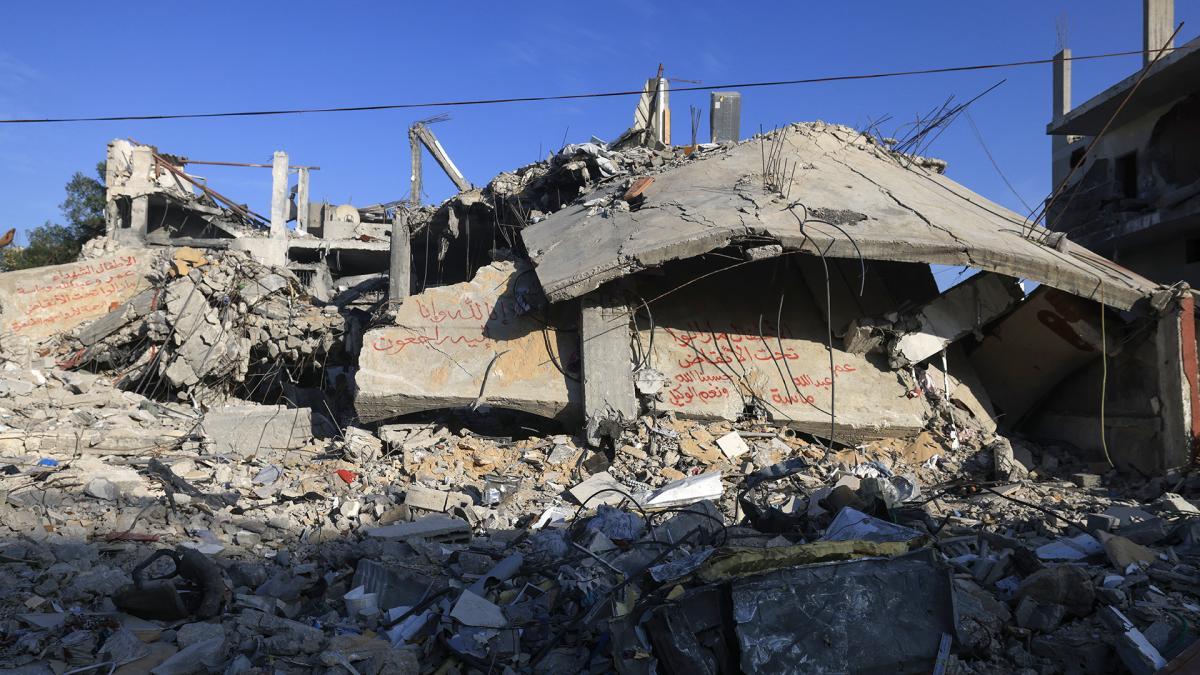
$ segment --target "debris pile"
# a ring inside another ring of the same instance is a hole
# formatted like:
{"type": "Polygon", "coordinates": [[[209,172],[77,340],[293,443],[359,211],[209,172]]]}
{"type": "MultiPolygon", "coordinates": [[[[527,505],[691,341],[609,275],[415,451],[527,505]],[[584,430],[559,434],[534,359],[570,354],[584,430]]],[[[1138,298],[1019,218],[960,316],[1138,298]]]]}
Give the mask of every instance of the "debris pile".
{"type": "Polygon", "coordinates": [[[128,300],[100,319],[80,327],[64,339],[64,365],[113,372],[116,386],[144,392],[158,387],[182,400],[212,402],[239,390],[261,397],[287,368],[325,360],[344,352],[342,339],[346,321],[334,306],[320,308],[304,298],[303,287],[289,270],[262,265],[244,252],[221,252],[184,248],[162,254],[150,275],[152,287],[128,300]]]}
{"type": "MultiPolygon", "coordinates": [[[[624,193],[640,178],[721,152],[725,145],[704,144],[693,147],[655,150],[639,147],[613,149],[596,138],[587,143],[569,144],[546,159],[498,175],[484,187],[464,191],[449,199],[436,209],[419,207],[408,210],[409,225],[417,239],[413,245],[414,250],[424,250],[426,236],[433,242],[428,250],[442,263],[454,246],[469,246],[471,240],[487,244],[476,257],[479,261],[486,259],[487,246],[497,245],[513,250],[521,250],[521,243],[514,235],[529,224],[535,223],[579,200],[580,196],[600,187],[614,186],[624,193]]],[[[587,204],[589,208],[628,210],[641,203],[631,195],[629,201],[610,197],[587,204]]],[[[436,275],[446,281],[466,279],[452,276],[439,265],[436,275]]],[[[422,273],[422,281],[433,279],[435,272],[422,273]]]]}
{"type": "MultiPolygon", "coordinates": [[[[293,427],[289,443],[230,444],[215,421],[226,408],[204,414],[179,403],[158,403],[115,388],[107,377],[58,369],[46,358],[33,369],[4,363],[0,562],[5,570],[0,608],[0,663],[35,673],[104,666],[118,672],[432,672],[449,664],[460,672],[737,672],[792,670],[943,672],[1120,672],[1150,672],[1183,654],[1199,633],[1200,510],[1183,495],[1200,495],[1196,474],[1136,482],[1080,462],[1068,449],[1004,440],[978,428],[950,437],[937,424],[911,441],[893,439],[837,449],[759,420],[706,425],[667,414],[642,417],[618,448],[595,452],[571,435],[504,437],[479,435],[449,418],[314,435],[311,421],[293,427]],[[864,639],[889,649],[861,649],[864,639]]],[[[251,421],[279,414],[270,406],[242,404],[236,415],[251,421]]],[[[265,424],[251,422],[250,436],[270,436],[265,424]]]]}

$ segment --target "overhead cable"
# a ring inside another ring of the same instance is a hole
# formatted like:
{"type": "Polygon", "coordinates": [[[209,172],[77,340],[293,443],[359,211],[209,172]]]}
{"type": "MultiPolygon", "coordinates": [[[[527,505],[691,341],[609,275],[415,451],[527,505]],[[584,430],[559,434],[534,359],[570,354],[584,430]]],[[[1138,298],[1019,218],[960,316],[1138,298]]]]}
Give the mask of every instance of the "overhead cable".
{"type": "MultiPolygon", "coordinates": [[[[357,112],[444,107],[458,107],[512,103],[524,103],[618,97],[643,95],[643,89],[633,90],[555,95],[387,104],[265,110],[235,111],[200,113],[29,118],[0,119],[0,124],[29,124],[136,121],[293,115],[311,113],[357,112]]],[[[1018,67],[1054,63],[1054,57],[1009,62],[861,74],[828,76],[786,80],[731,83],[673,88],[673,92],[727,89],[742,89],[889,78],[1018,67]]],[[[1063,60],[1081,61],[1144,54],[1140,50],[1067,57],[1063,60]]]]}

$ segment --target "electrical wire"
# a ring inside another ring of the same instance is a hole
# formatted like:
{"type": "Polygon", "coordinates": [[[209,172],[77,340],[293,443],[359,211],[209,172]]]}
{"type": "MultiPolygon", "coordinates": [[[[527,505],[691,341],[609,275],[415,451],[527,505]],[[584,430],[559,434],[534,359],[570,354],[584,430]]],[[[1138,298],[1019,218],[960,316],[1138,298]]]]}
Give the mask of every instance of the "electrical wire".
{"type": "Polygon", "coordinates": [[[1101,341],[1100,350],[1101,354],[1102,376],[1100,396],[1100,414],[1099,419],[1101,443],[1105,458],[1110,467],[1115,467],[1110,455],[1107,444],[1105,422],[1107,382],[1108,378],[1107,353],[1108,348],[1107,344],[1106,323],[1105,319],[1106,309],[1104,302],[1103,290],[1101,287],[1099,303],[1101,332],[1101,341]]]}
{"type": "MultiPolygon", "coordinates": [[[[320,113],[355,112],[444,107],[452,107],[573,100],[633,96],[642,96],[644,90],[632,90],[556,95],[455,100],[446,101],[284,109],[171,114],[61,117],[0,119],[0,124],[30,124],[166,120],[272,116],[320,113]]],[[[1007,62],[846,75],[826,76],[785,80],[731,83],[674,88],[672,92],[705,91],[736,88],[741,89],[892,78],[910,76],[986,70],[1047,64],[1055,62],[1055,57],[1007,62]]],[[[1143,50],[1127,51],[1068,57],[1063,60],[1082,61],[1145,54],[1143,50]]]]}
{"type": "Polygon", "coordinates": [[[1017,198],[1027,211],[1033,212],[1033,208],[1029,204],[1015,188],[1003,171],[989,149],[977,125],[968,111],[964,111],[964,115],[973,131],[982,149],[999,176],[1012,194],[1017,198]]]}

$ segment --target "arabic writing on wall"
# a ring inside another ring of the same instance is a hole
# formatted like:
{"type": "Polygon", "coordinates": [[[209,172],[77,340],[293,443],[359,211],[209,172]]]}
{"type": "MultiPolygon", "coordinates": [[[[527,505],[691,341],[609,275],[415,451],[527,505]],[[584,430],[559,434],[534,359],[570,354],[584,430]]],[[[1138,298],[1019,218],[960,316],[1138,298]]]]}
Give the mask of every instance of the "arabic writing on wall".
{"type": "Polygon", "coordinates": [[[51,274],[48,281],[37,280],[14,286],[12,304],[5,311],[13,315],[6,328],[15,333],[32,333],[65,328],[85,320],[100,316],[128,298],[139,286],[141,279],[137,256],[127,255],[118,258],[72,265],[51,274]]]}
{"type": "Polygon", "coordinates": [[[413,302],[421,319],[429,323],[428,327],[408,327],[412,334],[401,337],[390,337],[380,334],[370,344],[374,350],[391,355],[398,354],[411,345],[422,345],[429,347],[456,345],[471,349],[495,349],[495,341],[485,335],[488,323],[501,326],[509,325],[520,316],[520,307],[514,299],[501,296],[492,306],[469,299],[461,300],[451,308],[439,307],[435,299],[409,298],[406,302],[413,302]]]}
{"type": "Polygon", "coordinates": [[[768,362],[774,365],[763,370],[770,379],[789,381],[791,385],[769,388],[771,402],[777,405],[797,404],[815,406],[817,398],[813,393],[832,388],[835,378],[841,379],[857,371],[851,363],[835,364],[832,374],[811,374],[800,372],[800,356],[795,347],[782,342],[795,339],[785,323],[778,333],[770,326],[771,337],[750,334],[746,327],[731,323],[727,331],[717,331],[706,325],[702,327],[696,322],[689,322],[685,330],[664,328],[672,340],[671,346],[676,352],[680,347],[689,350],[682,355],[671,359],[667,369],[674,382],[667,392],[667,403],[673,407],[682,408],[729,398],[737,392],[734,377],[742,375],[747,364],[768,362]]]}

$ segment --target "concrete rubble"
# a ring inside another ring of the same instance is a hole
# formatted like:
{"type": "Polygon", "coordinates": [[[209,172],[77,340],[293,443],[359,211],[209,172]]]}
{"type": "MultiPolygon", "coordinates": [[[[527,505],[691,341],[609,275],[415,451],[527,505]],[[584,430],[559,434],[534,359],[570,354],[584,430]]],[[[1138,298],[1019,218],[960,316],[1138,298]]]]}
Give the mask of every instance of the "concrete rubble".
{"type": "MultiPolygon", "coordinates": [[[[119,270],[93,261],[132,255],[109,305],[31,325],[6,323],[0,351],[0,667],[24,673],[524,673],[734,673],[739,672],[1140,673],[1200,667],[1200,478],[1192,465],[1195,322],[1188,288],[1162,288],[1068,244],[1011,243],[1011,217],[945,178],[940,163],[906,157],[847,129],[814,122],[731,144],[651,148],[593,142],[574,145],[431,208],[379,205],[321,222],[368,239],[409,234],[405,295],[379,298],[382,275],[344,263],[331,286],[303,262],[189,236],[120,234],[125,249],[90,245],[92,266],[63,282],[119,270]],[[986,271],[939,293],[927,263],[959,261],[986,271]],[[787,213],[792,171],[813,175],[798,188],[816,222],[787,213]],[[787,171],[766,166],[768,153],[797,158],[787,171]],[[1018,277],[1044,284],[1026,296],[1018,277]]],[[[216,228],[253,241],[253,215],[176,184],[143,181],[137,163],[171,161],[119,143],[111,151],[130,155],[119,200],[152,198],[140,208],[207,209],[216,228]]],[[[38,289],[22,276],[22,303],[50,308],[64,288],[38,289]]],[[[284,237],[303,250],[310,232],[284,237]]]]}
{"type": "Polygon", "coordinates": [[[1027,472],[1016,481],[998,473],[992,440],[984,429],[957,445],[937,427],[908,442],[891,439],[830,451],[812,438],[760,421],[706,424],[666,414],[642,417],[610,461],[573,436],[488,437],[449,422],[405,423],[321,439],[304,430],[304,444],[232,455],[213,442],[181,403],[152,404],[93,375],[86,408],[70,393],[72,374],[42,362],[37,374],[7,361],[4,377],[33,384],[31,392],[0,397],[6,420],[36,420],[56,440],[103,428],[109,437],[139,438],[123,447],[32,440],[32,428],[4,432],[1,518],[3,579],[1,662],[28,672],[57,672],[96,663],[115,663],[118,672],[290,671],[421,672],[449,663],[464,673],[499,663],[515,672],[660,672],[784,670],[803,662],[853,670],[886,667],[900,673],[930,670],[943,632],[953,640],[946,672],[1120,672],[1119,663],[1167,663],[1199,636],[1190,617],[1199,615],[1200,531],[1194,518],[1200,473],[1144,480],[1103,469],[1089,488],[1074,479],[1097,470],[1060,446],[1029,446],[1027,472]],[[812,637],[799,652],[762,650],[794,629],[794,602],[805,603],[811,583],[825,586],[812,637]],[[866,614],[853,599],[861,584],[832,592],[822,574],[878,579],[866,614]],[[842,650],[877,629],[907,648],[890,654],[842,650]],[[662,503],[654,497],[709,475],[718,493],[696,492],[662,503]],[[211,565],[161,559],[143,573],[137,566],[155,550],[186,551],[211,565]],[[210,616],[175,588],[214,598],[210,616]],[[350,450],[366,436],[378,439],[377,454],[350,450]],[[177,615],[156,615],[172,597],[183,597],[177,615]],[[772,585],[781,583],[798,596],[786,603],[772,585]],[[893,626],[909,611],[926,619],[893,626]],[[1073,549],[1081,535],[1097,544],[1073,549]]]}

